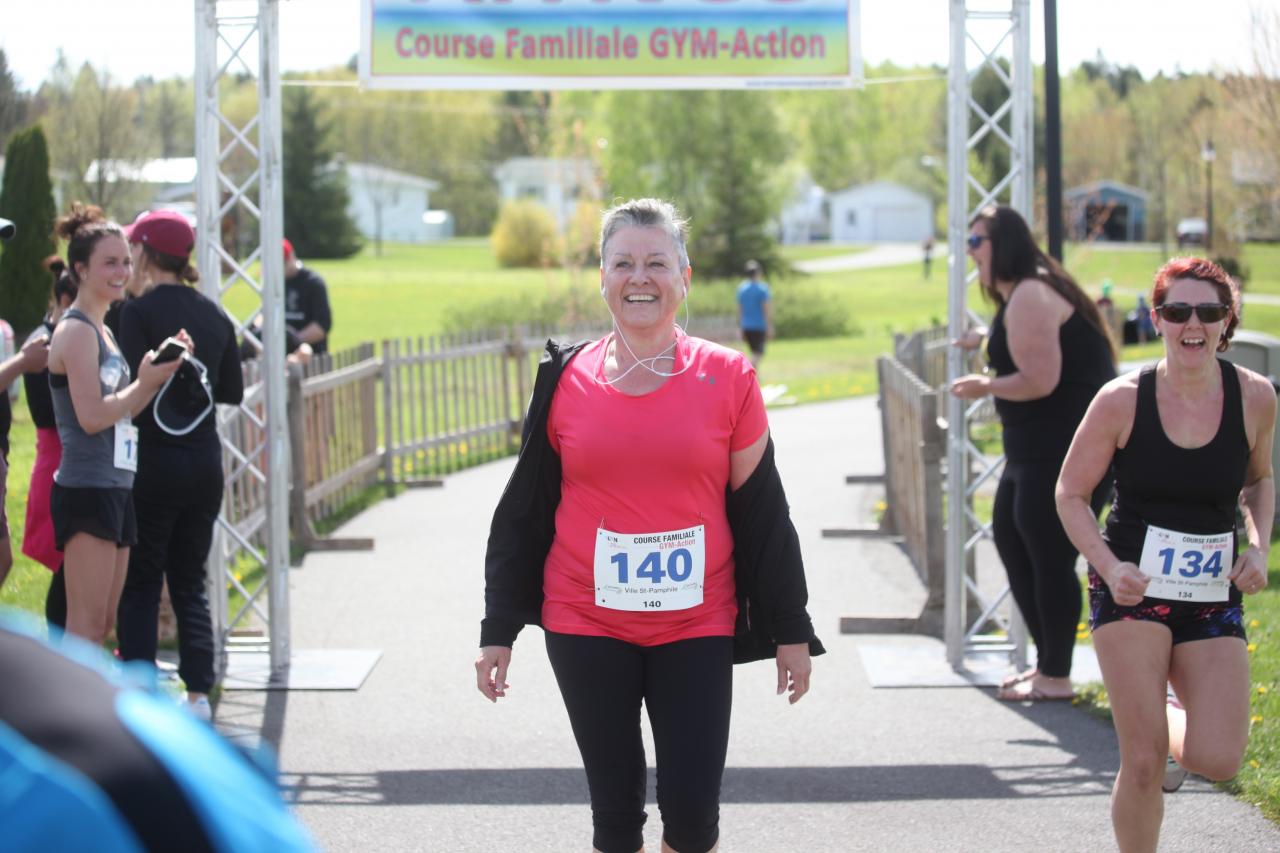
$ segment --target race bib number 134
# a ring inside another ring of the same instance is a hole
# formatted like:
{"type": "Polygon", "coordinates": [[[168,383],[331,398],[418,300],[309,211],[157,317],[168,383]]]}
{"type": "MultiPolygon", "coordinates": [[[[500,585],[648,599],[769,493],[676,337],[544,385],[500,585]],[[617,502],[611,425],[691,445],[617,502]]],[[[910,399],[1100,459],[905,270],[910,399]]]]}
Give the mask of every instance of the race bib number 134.
{"type": "Polygon", "coordinates": [[[1228,600],[1229,580],[1233,557],[1231,532],[1204,535],[1184,533],[1149,525],[1139,564],[1140,570],[1151,578],[1145,596],[1175,601],[1220,602],[1228,600]]]}

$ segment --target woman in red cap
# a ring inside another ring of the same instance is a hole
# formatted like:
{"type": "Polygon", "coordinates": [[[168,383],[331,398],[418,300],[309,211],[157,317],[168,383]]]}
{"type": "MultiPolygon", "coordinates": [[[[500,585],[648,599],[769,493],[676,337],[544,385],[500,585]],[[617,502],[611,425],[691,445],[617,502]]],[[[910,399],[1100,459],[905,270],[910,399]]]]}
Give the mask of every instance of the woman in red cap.
{"type": "Polygon", "coordinates": [[[174,211],[160,210],[144,214],[127,230],[130,249],[144,292],[121,309],[121,347],[130,368],[142,362],[146,354],[173,336],[188,333],[192,346],[180,359],[182,366],[173,379],[137,417],[140,450],[133,497],[138,519],[138,542],[131,554],[119,611],[120,652],[123,659],[155,662],[161,588],[166,579],[178,626],[179,674],[185,683],[192,711],[206,720],[212,715],[207,697],[214,683],[215,642],[205,587],[205,563],[223,496],[223,465],[213,403],[239,404],[244,392],[234,325],[220,307],[192,286],[200,277],[189,261],[196,235],[186,218],[174,211]]]}

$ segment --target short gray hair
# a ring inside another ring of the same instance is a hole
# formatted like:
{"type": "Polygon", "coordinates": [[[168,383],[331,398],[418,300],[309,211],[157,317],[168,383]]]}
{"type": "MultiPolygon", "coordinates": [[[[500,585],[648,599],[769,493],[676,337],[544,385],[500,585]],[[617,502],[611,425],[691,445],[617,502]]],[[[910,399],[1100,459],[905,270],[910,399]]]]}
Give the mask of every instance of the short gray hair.
{"type": "Polygon", "coordinates": [[[666,201],[653,198],[646,198],[626,201],[616,205],[605,212],[602,218],[600,245],[601,268],[604,267],[607,243],[619,229],[628,226],[653,227],[663,230],[672,240],[676,247],[681,270],[690,266],[686,244],[688,228],[688,222],[674,205],[666,201]]]}

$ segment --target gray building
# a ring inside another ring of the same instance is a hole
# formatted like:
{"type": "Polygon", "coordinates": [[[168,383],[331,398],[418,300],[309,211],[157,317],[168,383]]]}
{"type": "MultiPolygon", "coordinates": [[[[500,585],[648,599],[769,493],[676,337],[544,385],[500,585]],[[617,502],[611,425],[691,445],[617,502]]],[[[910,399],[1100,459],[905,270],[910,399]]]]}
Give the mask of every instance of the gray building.
{"type": "Polygon", "coordinates": [[[1064,219],[1069,237],[1074,240],[1099,240],[1119,242],[1139,242],[1147,239],[1147,210],[1148,194],[1141,189],[1110,180],[1100,180],[1064,191],[1064,219]]]}

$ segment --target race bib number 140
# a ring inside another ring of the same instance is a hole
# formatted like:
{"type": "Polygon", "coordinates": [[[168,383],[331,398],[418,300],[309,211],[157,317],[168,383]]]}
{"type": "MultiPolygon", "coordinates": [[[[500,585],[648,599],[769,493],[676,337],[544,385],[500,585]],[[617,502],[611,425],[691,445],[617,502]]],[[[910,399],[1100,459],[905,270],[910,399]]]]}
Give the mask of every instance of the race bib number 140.
{"type": "Polygon", "coordinates": [[[597,605],[608,609],[643,612],[682,610],[702,604],[705,575],[705,528],[699,525],[687,529],[657,533],[627,534],[598,529],[594,557],[595,600],[597,605]]]}
{"type": "Polygon", "coordinates": [[[1151,578],[1145,596],[1175,601],[1220,602],[1228,600],[1232,558],[1232,532],[1205,535],[1184,533],[1149,525],[1139,564],[1140,570],[1151,578]]]}

